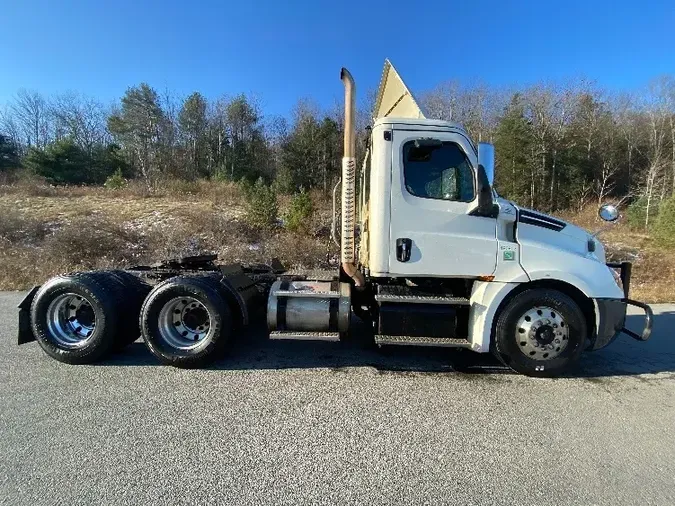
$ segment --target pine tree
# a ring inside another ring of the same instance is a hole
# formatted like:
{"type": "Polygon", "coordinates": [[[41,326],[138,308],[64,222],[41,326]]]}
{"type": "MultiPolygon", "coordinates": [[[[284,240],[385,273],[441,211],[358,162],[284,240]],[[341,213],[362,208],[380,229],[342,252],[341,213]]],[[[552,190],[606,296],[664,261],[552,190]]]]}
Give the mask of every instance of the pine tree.
{"type": "Polygon", "coordinates": [[[532,154],[533,138],[531,126],[525,117],[524,106],[520,95],[515,93],[499,122],[494,141],[496,154],[495,187],[504,197],[524,203],[530,201],[530,183],[533,167],[532,154]]]}
{"type": "Polygon", "coordinates": [[[206,100],[199,92],[195,92],[185,100],[179,113],[178,120],[182,138],[188,155],[189,164],[191,169],[191,176],[203,176],[207,175],[206,162],[206,147],[207,143],[206,136],[208,124],[207,121],[207,104],[206,100]]]}
{"type": "Polygon", "coordinates": [[[0,135],[0,172],[7,170],[18,168],[20,164],[17,147],[9,138],[1,134],[0,135]]]}
{"type": "Polygon", "coordinates": [[[108,128],[120,145],[130,153],[136,167],[148,186],[151,186],[161,170],[159,159],[163,135],[167,122],[164,112],[160,106],[157,92],[144,82],[138,86],[129,88],[122,99],[120,111],[110,116],[108,120],[108,128]]]}

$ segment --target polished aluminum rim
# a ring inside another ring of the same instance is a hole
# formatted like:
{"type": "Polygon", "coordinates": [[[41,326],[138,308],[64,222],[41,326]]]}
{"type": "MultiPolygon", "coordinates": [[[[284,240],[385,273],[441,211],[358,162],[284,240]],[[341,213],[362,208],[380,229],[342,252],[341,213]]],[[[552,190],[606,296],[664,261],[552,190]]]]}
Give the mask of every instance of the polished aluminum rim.
{"type": "Polygon", "coordinates": [[[212,318],[207,308],[196,298],[188,296],[174,298],[166,303],[160,312],[159,319],[159,333],[161,338],[170,346],[177,349],[188,350],[196,348],[204,344],[208,335],[212,328],[212,318]]]}
{"type": "Polygon", "coordinates": [[[529,310],[520,317],[516,325],[515,338],[522,353],[534,360],[550,360],[559,356],[567,347],[569,340],[569,329],[561,314],[556,310],[546,306],[538,306],[529,310]]]}
{"type": "Polygon", "coordinates": [[[77,348],[85,346],[93,336],[96,323],[96,318],[91,302],[81,295],[70,293],[65,293],[54,298],[47,310],[47,326],[52,337],[61,347],[70,348],[77,348]]]}

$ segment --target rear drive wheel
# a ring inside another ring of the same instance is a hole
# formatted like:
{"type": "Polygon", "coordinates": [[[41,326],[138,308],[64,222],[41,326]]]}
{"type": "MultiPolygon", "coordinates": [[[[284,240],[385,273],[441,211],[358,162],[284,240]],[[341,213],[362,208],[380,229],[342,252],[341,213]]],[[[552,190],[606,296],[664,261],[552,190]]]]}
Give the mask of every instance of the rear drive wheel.
{"type": "Polygon", "coordinates": [[[111,349],[115,341],[118,317],[117,312],[120,292],[115,284],[85,273],[53,277],[38,290],[31,307],[31,325],[37,341],[44,351],[53,358],[62,362],[73,364],[92,363],[104,357],[111,349]]]}
{"type": "Polygon", "coordinates": [[[143,337],[149,349],[162,363],[185,368],[195,368],[205,366],[220,356],[229,343],[232,327],[231,313],[218,285],[218,280],[210,276],[198,277],[176,277],[157,285],[147,298],[141,311],[141,328],[143,337]]]}
{"type": "Polygon", "coordinates": [[[549,377],[560,375],[571,368],[580,358],[588,332],[586,320],[579,306],[568,296],[561,292],[551,289],[530,289],[518,294],[511,299],[501,311],[497,318],[493,343],[493,352],[500,361],[517,372],[530,376],[549,377]]]}

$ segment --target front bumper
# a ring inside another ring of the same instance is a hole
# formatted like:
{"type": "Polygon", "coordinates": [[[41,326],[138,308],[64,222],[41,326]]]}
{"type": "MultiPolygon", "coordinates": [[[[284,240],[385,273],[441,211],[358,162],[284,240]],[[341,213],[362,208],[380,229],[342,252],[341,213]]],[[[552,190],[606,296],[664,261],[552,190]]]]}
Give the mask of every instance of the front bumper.
{"type": "Polygon", "coordinates": [[[598,319],[596,333],[589,349],[595,350],[605,347],[616,339],[622,332],[639,341],[646,341],[651,335],[653,324],[653,312],[648,305],[628,298],[632,265],[629,261],[622,263],[607,263],[608,267],[619,270],[625,297],[621,299],[595,299],[598,309],[598,319]],[[625,327],[626,312],[628,304],[641,308],[645,313],[645,323],[641,333],[637,333],[625,327]]]}

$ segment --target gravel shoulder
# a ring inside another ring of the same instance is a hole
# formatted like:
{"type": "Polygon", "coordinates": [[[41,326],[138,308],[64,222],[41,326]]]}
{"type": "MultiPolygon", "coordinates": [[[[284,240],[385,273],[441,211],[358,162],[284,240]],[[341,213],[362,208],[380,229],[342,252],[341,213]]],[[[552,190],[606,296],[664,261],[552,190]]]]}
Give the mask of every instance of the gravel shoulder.
{"type": "MultiPolygon", "coordinates": [[[[641,344],[623,337],[606,349],[585,356],[576,377],[551,380],[526,378],[505,372],[487,357],[425,349],[398,349],[380,353],[338,343],[268,341],[260,328],[241,338],[230,356],[208,370],[186,371],[159,366],[139,342],[100,365],[70,366],[50,360],[35,343],[16,346],[16,305],[23,295],[4,291],[0,296],[0,374],[0,504],[390,504],[394,503],[559,505],[618,504],[675,505],[675,305],[655,305],[656,327],[651,341],[641,344]],[[454,372],[451,364],[462,365],[465,372],[454,372]]],[[[630,325],[638,327],[640,319],[632,315],[630,325]]]]}

